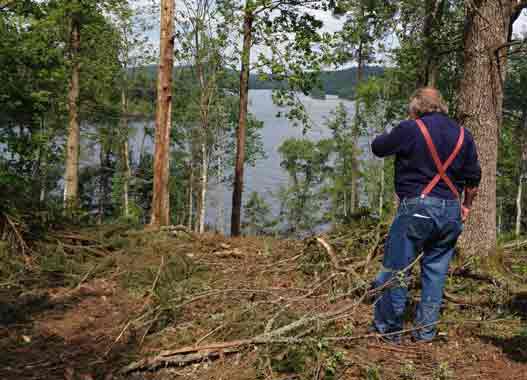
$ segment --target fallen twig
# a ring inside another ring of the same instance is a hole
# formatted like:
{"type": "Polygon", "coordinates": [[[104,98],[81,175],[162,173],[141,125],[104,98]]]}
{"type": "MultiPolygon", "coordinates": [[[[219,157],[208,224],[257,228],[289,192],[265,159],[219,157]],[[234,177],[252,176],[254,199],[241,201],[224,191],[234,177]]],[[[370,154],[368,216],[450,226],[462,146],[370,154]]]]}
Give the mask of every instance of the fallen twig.
{"type": "MultiPolygon", "coordinates": [[[[357,308],[367,296],[383,290],[392,285],[392,280],[375,289],[366,289],[363,294],[356,302],[344,306],[336,310],[310,315],[305,315],[301,318],[293,322],[269,332],[267,331],[255,337],[251,338],[220,343],[216,343],[197,347],[194,345],[181,348],[177,350],[163,351],[153,358],[147,358],[133,363],[123,369],[122,373],[128,373],[139,370],[145,369],[154,370],[160,366],[173,365],[184,365],[206,359],[211,359],[216,358],[228,353],[238,352],[245,347],[253,345],[271,344],[275,343],[288,344],[302,343],[308,341],[310,338],[287,337],[287,334],[306,326],[316,322],[321,327],[341,317],[346,315],[352,310],[356,310],[357,308]]],[[[344,340],[348,341],[380,336],[377,334],[367,334],[354,337],[342,337],[320,338],[330,341],[337,341],[344,340]]],[[[422,253],[410,264],[401,271],[406,272],[421,259],[422,253]]],[[[389,336],[394,334],[384,334],[384,336],[389,336]]]]}

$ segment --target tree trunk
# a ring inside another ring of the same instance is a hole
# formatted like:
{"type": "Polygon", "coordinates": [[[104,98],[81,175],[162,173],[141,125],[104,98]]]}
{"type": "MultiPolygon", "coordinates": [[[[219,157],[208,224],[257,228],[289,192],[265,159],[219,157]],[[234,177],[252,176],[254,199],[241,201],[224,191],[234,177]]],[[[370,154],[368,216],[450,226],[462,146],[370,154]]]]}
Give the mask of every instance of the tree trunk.
{"type": "Polygon", "coordinates": [[[208,178],[208,159],[206,141],[203,141],[201,145],[201,180],[201,191],[200,204],[199,223],[199,227],[198,232],[201,234],[205,232],[206,201],[207,190],[208,178]]]}
{"type": "Polygon", "coordinates": [[[160,47],[160,65],[158,73],[156,120],[154,167],[154,182],[151,219],[150,224],[153,226],[162,226],[170,224],[169,194],[169,171],[170,149],[171,110],[172,106],[172,83],[173,63],[174,41],[174,13],[175,7],[174,0],[161,0],[161,24],[160,47]]]}
{"type": "Polygon", "coordinates": [[[517,210],[516,215],[515,235],[518,239],[521,233],[521,229],[522,207],[522,194],[523,180],[522,175],[521,173],[518,182],[516,205],[517,210]]]}
{"type": "Polygon", "coordinates": [[[437,85],[439,73],[439,59],[436,47],[436,38],[438,30],[441,26],[443,11],[445,4],[445,0],[427,0],[425,4],[425,10],[426,14],[423,26],[423,39],[424,61],[422,66],[418,73],[417,84],[417,88],[425,86],[436,87],[437,85]]]}
{"type": "Polygon", "coordinates": [[[351,185],[349,195],[350,196],[349,203],[349,214],[352,215],[355,213],[356,209],[355,200],[356,196],[357,188],[356,174],[354,168],[352,168],[351,179],[351,185]]]}
{"type": "Polygon", "coordinates": [[[67,215],[71,217],[78,206],[78,192],[79,180],[78,176],[79,166],[79,158],[80,132],[78,107],[80,88],[80,61],[79,57],[80,51],[80,21],[76,16],[72,16],[71,20],[70,41],[71,74],[70,78],[68,100],[68,105],[69,123],[66,156],[66,165],[64,195],[64,207],[67,215]]]}
{"type": "Polygon", "coordinates": [[[216,228],[222,235],[226,234],[225,219],[225,199],[223,179],[224,177],[224,167],[223,156],[227,150],[224,132],[224,127],[228,122],[226,113],[222,105],[219,111],[220,119],[220,127],[218,130],[216,149],[217,161],[217,192],[218,197],[217,208],[217,213],[216,228]]]}
{"type": "Polygon", "coordinates": [[[200,50],[199,30],[195,29],[195,49],[196,47],[195,63],[197,71],[200,88],[200,98],[201,140],[200,144],[201,156],[200,201],[198,221],[196,228],[197,232],[201,234],[205,232],[206,201],[208,181],[208,157],[207,150],[209,122],[209,109],[210,105],[209,98],[210,84],[212,83],[206,81],[200,50]]]}
{"type": "Polygon", "coordinates": [[[379,204],[379,219],[382,220],[383,214],[384,199],[385,183],[385,161],[383,158],[381,161],[381,172],[380,183],[379,204]]]}
{"type": "Polygon", "coordinates": [[[189,178],[189,188],[188,209],[188,221],[187,226],[189,230],[192,230],[193,212],[193,196],[194,168],[193,163],[191,157],[191,161],[189,164],[189,171],[190,169],[189,178]]]}
{"type": "Polygon", "coordinates": [[[223,184],[221,181],[223,177],[223,168],[222,155],[224,151],[222,150],[218,156],[218,195],[218,200],[217,223],[216,221],[217,226],[217,230],[221,232],[222,235],[226,233],[225,228],[225,220],[224,207],[225,209],[224,200],[223,184]]]}
{"type": "MultiPolygon", "coordinates": [[[[353,157],[351,164],[352,166],[352,180],[350,206],[350,213],[352,214],[358,211],[359,205],[359,187],[360,173],[359,166],[358,157],[353,157]]],[[[353,154],[356,155],[356,152],[353,154]]]]}
{"type": "MultiPolygon", "coordinates": [[[[39,147],[39,170],[38,172],[40,177],[39,186],[39,202],[41,208],[45,205],[47,186],[47,161],[48,157],[47,152],[47,144],[43,144],[41,143],[39,147]]],[[[43,117],[41,120],[41,132],[43,136],[47,136],[46,125],[45,120],[43,117]]]]}
{"type": "MultiPolygon", "coordinates": [[[[356,212],[359,206],[359,186],[360,174],[359,169],[358,156],[355,151],[355,146],[353,152],[353,157],[351,157],[351,167],[352,173],[351,177],[352,183],[351,182],[350,215],[356,212]]],[[[363,82],[364,59],[363,44],[361,40],[358,50],[356,86],[359,86],[363,82]]],[[[363,124],[360,98],[356,97],[355,110],[356,128],[360,128],[363,124]]]]}
{"type": "Polygon", "coordinates": [[[503,86],[505,75],[506,57],[502,48],[507,42],[512,9],[510,1],[484,0],[476,3],[467,2],[466,17],[464,36],[464,74],[461,86],[458,117],[462,125],[470,130],[474,135],[482,168],[482,180],[479,190],[479,196],[473,207],[470,217],[465,225],[465,230],[460,244],[467,255],[487,253],[496,246],[496,179],[498,148],[498,135],[502,120],[503,86]]]}
{"type": "Polygon", "coordinates": [[[130,214],[129,205],[129,186],[131,175],[129,152],[128,129],[128,120],[127,116],[128,108],[128,103],[126,93],[126,91],[123,87],[122,94],[122,105],[121,126],[122,146],[122,150],[123,180],[123,204],[124,214],[127,218],[130,214]]]}
{"type": "Polygon", "coordinates": [[[237,133],[237,148],[233,194],[232,202],[231,231],[231,236],[239,236],[241,233],[241,215],[244,174],[245,150],[246,129],[248,108],[248,95],[250,62],[250,54],[252,42],[253,14],[250,8],[246,5],[243,28],[243,37],[242,64],[240,76],[240,95],[239,118],[237,133]]]}
{"type": "Polygon", "coordinates": [[[522,129],[519,134],[521,137],[521,157],[518,180],[518,187],[516,203],[517,208],[515,232],[517,238],[521,233],[522,206],[522,196],[523,182],[524,182],[527,170],[527,110],[523,111],[523,115],[520,128],[522,129]]]}

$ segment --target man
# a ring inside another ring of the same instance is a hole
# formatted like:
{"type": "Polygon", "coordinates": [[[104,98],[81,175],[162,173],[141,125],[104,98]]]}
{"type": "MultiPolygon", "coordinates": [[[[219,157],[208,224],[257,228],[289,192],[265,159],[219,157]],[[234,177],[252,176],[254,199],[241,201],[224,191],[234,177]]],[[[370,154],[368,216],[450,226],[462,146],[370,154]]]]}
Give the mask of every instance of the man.
{"type": "Polygon", "coordinates": [[[399,209],[391,227],[385,247],[383,266],[375,281],[376,288],[384,287],[383,295],[376,301],[373,326],[374,330],[382,334],[388,334],[392,341],[399,342],[401,337],[397,332],[403,329],[403,317],[407,295],[406,283],[411,265],[422,251],[421,266],[421,299],[416,311],[413,338],[418,341],[430,341],[435,337],[446,277],[457,240],[463,229],[463,223],[468,216],[481,179],[481,171],[473,138],[469,131],[461,128],[447,116],[448,109],[439,92],[433,88],[423,88],[416,91],[410,100],[409,109],[410,120],[403,121],[389,133],[376,137],[372,144],[372,152],[379,157],[395,155],[395,188],[400,201],[399,209]],[[462,205],[460,194],[465,193],[462,205]]]}

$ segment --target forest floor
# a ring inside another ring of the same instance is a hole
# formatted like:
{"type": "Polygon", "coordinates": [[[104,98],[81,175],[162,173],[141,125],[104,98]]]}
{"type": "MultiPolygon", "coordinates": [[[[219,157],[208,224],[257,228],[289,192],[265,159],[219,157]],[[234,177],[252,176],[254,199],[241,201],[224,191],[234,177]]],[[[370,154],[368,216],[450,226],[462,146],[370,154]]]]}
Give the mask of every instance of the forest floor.
{"type": "MultiPolygon", "coordinates": [[[[0,380],[45,379],[88,380],[105,379],[227,379],[231,380],[356,379],[380,380],[397,379],[483,379],[504,380],[527,379],[527,311],[525,298],[506,299],[512,283],[520,288],[527,283],[527,253],[520,250],[503,256],[499,261],[507,270],[508,286],[451,275],[448,284],[449,292],[472,299],[488,294],[490,301],[480,306],[445,302],[439,339],[432,344],[414,344],[406,337],[401,345],[394,345],[366,331],[372,317],[373,292],[368,284],[377,269],[379,255],[366,265],[355,265],[382,249],[382,234],[374,227],[361,232],[336,234],[322,241],[334,247],[334,252],[315,242],[253,238],[230,239],[212,234],[199,237],[182,230],[158,232],[132,231],[123,228],[70,230],[61,231],[41,244],[29,261],[17,260],[1,246],[0,294],[0,380]]],[[[413,288],[414,297],[409,309],[413,309],[418,290],[413,288]]]]}

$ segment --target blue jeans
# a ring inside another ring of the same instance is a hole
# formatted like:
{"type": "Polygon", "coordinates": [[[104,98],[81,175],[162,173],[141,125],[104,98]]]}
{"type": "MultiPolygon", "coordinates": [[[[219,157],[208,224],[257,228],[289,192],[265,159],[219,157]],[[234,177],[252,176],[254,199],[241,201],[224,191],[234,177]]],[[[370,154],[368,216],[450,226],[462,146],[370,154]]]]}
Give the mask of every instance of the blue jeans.
{"type": "MultiPolygon", "coordinates": [[[[421,300],[418,305],[414,323],[414,337],[419,340],[432,340],[435,336],[443,294],[443,290],[449,266],[457,240],[463,229],[459,200],[444,200],[430,197],[406,199],[402,201],[390,230],[385,247],[383,266],[375,281],[375,287],[380,287],[390,281],[375,304],[374,327],[380,333],[395,333],[403,329],[403,316],[405,309],[408,291],[407,284],[411,269],[404,271],[417,257],[422,251],[424,255],[421,260],[421,300]]],[[[396,343],[401,337],[397,334],[391,336],[396,343]]]]}

